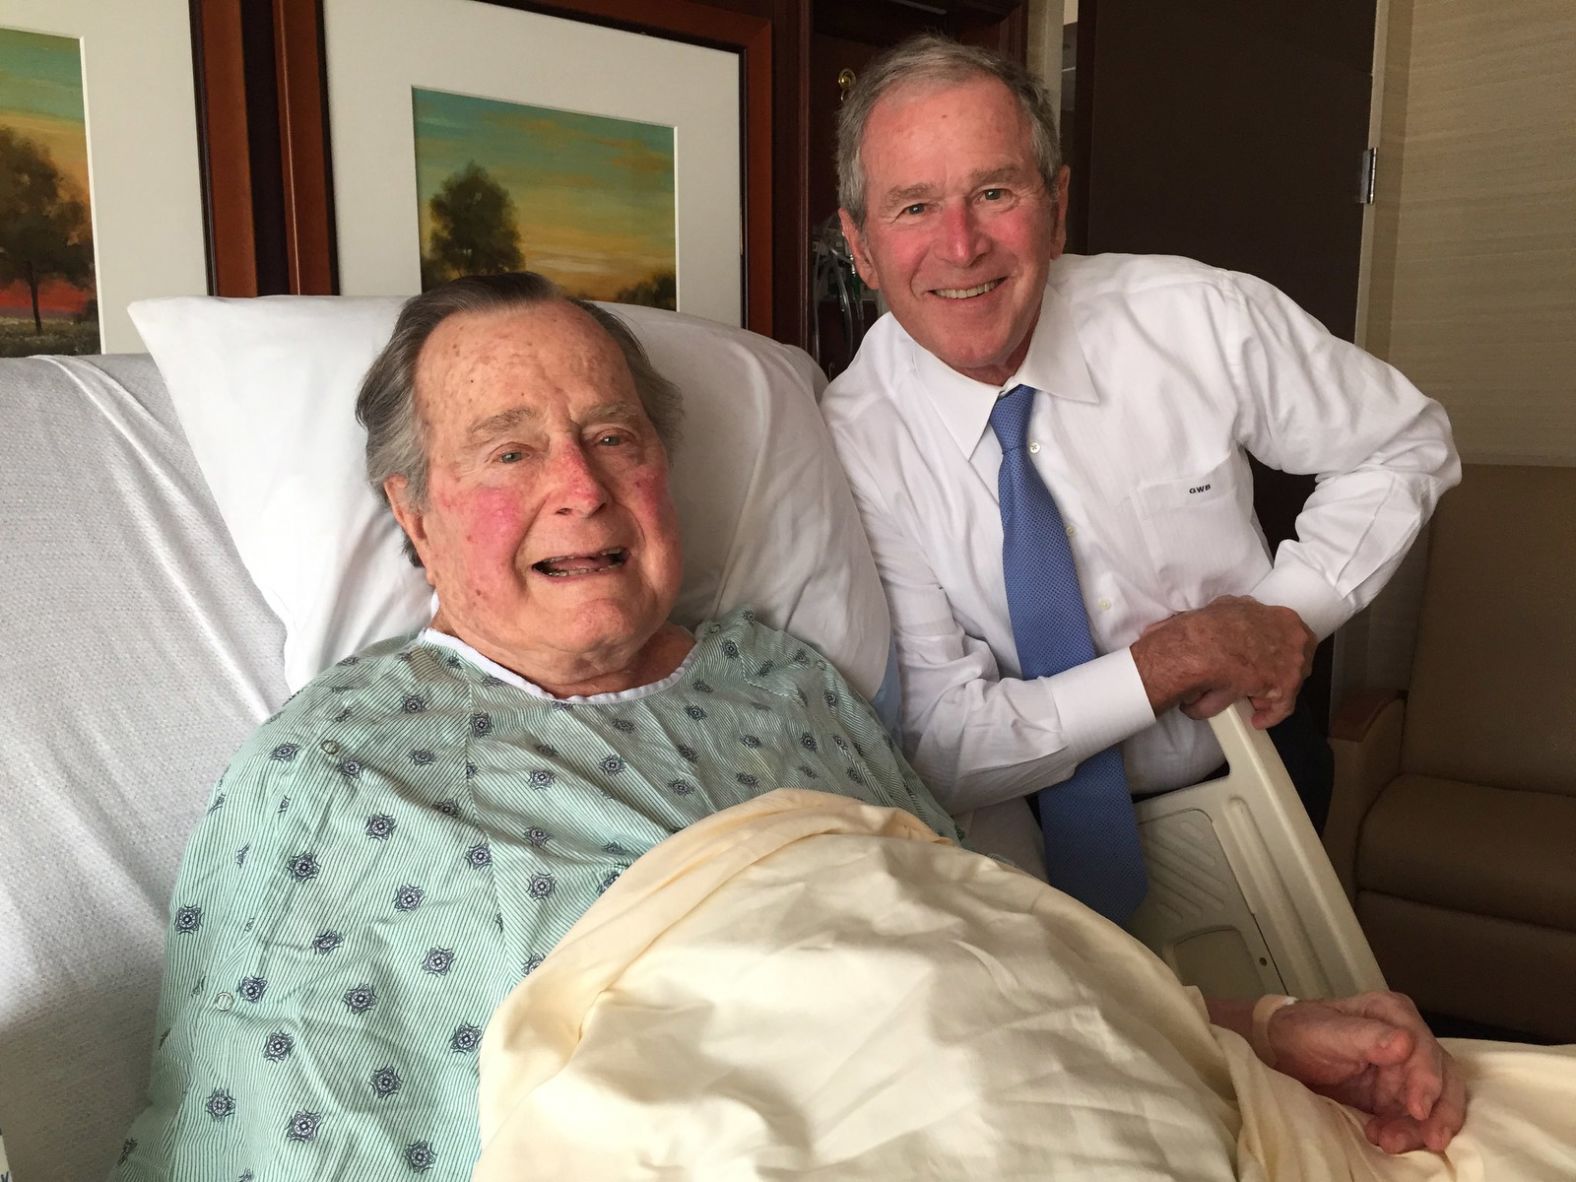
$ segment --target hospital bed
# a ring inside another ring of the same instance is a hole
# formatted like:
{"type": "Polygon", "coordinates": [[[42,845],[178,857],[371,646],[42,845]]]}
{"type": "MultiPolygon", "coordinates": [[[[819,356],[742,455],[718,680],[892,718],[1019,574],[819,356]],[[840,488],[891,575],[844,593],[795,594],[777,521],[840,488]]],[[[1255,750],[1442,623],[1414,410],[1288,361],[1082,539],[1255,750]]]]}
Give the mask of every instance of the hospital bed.
{"type": "MultiPolygon", "coordinates": [[[[0,361],[0,728],[0,876],[0,1131],[18,1182],[101,1177],[113,1161],[146,1082],[169,893],[184,840],[232,751],[303,679],[366,642],[420,624],[429,600],[420,576],[402,559],[391,521],[360,480],[360,442],[349,411],[360,372],[389,331],[399,301],[287,298],[254,301],[178,300],[144,308],[137,324],[153,355],[0,361]]],[[[873,565],[814,403],[819,379],[807,355],[755,336],[673,313],[623,309],[657,364],[686,392],[686,435],[673,470],[688,569],[676,616],[686,624],[742,602],[822,648],[861,691],[890,700],[890,628],[873,565]]],[[[1377,966],[1271,745],[1233,710],[1213,724],[1231,766],[1225,778],[1143,802],[1138,809],[1153,888],[1132,928],[1186,980],[1216,994],[1342,994],[1383,985],[1377,966]]]]}

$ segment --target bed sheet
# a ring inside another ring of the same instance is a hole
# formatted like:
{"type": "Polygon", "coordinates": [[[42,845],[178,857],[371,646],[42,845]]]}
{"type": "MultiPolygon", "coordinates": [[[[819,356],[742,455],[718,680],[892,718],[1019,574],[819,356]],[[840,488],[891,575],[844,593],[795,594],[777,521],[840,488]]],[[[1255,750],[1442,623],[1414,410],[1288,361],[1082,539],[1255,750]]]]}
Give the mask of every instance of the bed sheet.
{"type": "Polygon", "coordinates": [[[1469,1122],[1446,1156],[1420,1152],[1389,1158],[1365,1142],[1359,1116],[1261,1065],[1241,1037],[1209,1025],[1201,997],[1123,931],[1036,879],[944,842],[909,815],[790,788],[714,815],[661,844],[630,868],[498,1011],[484,1038],[481,1063],[482,1158],[474,1182],[523,1182],[524,1178],[1085,1178],[1393,1182],[1569,1179],[1576,1156],[1576,1053],[1493,1044],[1453,1043],[1475,1091],[1469,1122]]]}
{"type": "Polygon", "coordinates": [[[0,601],[0,716],[5,728],[0,773],[0,1115],[11,1168],[20,1182],[103,1177],[146,1086],[168,898],[179,853],[215,779],[238,744],[284,696],[280,628],[241,566],[187,446],[151,359],[130,355],[95,359],[37,358],[0,361],[0,467],[3,495],[0,601]]]}

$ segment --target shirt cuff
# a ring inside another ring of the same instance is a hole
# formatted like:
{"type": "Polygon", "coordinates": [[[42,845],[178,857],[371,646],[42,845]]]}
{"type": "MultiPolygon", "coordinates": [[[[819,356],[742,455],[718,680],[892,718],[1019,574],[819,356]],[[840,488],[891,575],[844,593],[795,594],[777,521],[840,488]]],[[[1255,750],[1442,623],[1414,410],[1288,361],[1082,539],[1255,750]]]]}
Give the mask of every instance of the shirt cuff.
{"type": "Polygon", "coordinates": [[[1349,606],[1322,577],[1300,563],[1280,562],[1247,594],[1263,604],[1288,607],[1297,612],[1305,625],[1322,641],[1336,631],[1352,615],[1349,606]]]}
{"type": "Polygon", "coordinates": [[[1075,763],[1121,742],[1154,723],[1156,718],[1130,650],[1126,648],[1097,658],[1046,679],[1056,705],[1067,752],[1075,763]]]}

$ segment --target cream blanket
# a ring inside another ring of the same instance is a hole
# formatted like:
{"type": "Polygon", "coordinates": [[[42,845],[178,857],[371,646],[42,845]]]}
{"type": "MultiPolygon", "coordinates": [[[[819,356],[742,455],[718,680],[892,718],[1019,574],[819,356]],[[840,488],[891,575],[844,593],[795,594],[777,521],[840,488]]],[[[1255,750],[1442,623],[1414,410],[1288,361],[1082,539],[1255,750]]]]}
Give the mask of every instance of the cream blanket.
{"type": "Polygon", "coordinates": [[[995,1179],[1560,1180],[1576,1179],[1576,1052],[1456,1041],[1473,1093],[1469,1121],[1446,1157],[1420,1152],[1390,1159],[1366,1144],[1356,1115],[1261,1065],[1240,1037],[1209,1025],[1201,999],[1131,936],[1037,880],[942,840],[910,815],[819,793],[786,788],[693,825],[638,860],[499,1009],[486,1033],[481,1056],[481,1155],[475,1182],[657,1178],[995,1179]]]}

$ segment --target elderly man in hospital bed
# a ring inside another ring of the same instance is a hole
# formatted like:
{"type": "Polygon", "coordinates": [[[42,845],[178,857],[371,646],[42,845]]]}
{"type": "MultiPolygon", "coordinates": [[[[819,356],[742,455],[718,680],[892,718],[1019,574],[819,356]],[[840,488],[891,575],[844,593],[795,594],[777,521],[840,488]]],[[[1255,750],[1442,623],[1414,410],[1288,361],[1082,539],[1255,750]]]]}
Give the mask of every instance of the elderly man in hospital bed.
{"type": "MultiPolygon", "coordinates": [[[[1453,1059],[1402,996],[1208,1004],[1119,928],[1027,874],[972,852],[865,703],[817,651],[737,610],[688,632],[669,621],[682,569],[667,471],[679,400],[620,322],[529,274],[462,280],[410,300],[361,391],[369,466],[436,593],[437,613],[421,633],[380,643],[322,673],[259,729],[223,775],[187,848],[173,898],[149,1104],[130,1130],[115,1177],[260,1179],[752,1177],[1475,1177],[1495,1138],[1523,1164],[1558,1159],[1552,1087],[1504,1077],[1517,1052],[1492,1048],[1453,1059]],[[1461,1136],[1468,1080],[1484,1082],[1461,1136]]],[[[1526,1051],[1518,1057],[1551,1077],[1570,1061],[1526,1051]]]]}

